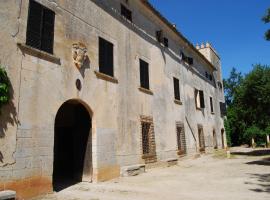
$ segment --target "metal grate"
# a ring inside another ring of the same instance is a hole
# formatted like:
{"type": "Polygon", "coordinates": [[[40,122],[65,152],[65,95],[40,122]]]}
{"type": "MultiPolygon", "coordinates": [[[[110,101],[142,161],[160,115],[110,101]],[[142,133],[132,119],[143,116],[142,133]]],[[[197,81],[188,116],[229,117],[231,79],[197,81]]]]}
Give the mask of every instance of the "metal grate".
{"type": "Polygon", "coordinates": [[[185,136],[184,127],[181,123],[181,125],[177,124],[176,128],[177,134],[177,139],[178,153],[181,154],[186,154],[186,140],[185,136]]]}
{"type": "Polygon", "coordinates": [[[143,150],[143,154],[149,154],[150,152],[150,128],[151,124],[146,122],[142,122],[142,142],[143,150]]]}

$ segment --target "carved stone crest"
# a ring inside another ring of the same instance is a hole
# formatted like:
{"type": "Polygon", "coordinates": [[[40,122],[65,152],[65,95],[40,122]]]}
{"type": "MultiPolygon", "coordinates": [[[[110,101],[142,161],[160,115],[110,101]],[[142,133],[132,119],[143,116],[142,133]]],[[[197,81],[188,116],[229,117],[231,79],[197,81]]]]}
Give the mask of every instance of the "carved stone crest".
{"type": "Polygon", "coordinates": [[[74,43],[72,46],[72,53],[73,61],[76,67],[79,69],[83,66],[84,63],[87,58],[87,50],[86,46],[82,43],[78,42],[79,43],[74,43]]]}

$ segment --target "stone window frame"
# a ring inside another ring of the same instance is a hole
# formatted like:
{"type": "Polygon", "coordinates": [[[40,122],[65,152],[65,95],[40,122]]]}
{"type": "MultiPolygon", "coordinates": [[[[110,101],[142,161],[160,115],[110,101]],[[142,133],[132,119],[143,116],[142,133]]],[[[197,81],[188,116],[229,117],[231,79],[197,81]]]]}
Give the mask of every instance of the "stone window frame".
{"type": "Polygon", "coordinates": [[[176,121],[176,131],[177,147],[177,154],[181,156],[182,154],[182,156],[187,154],[187,146],[186,141],[185,128],[184,123],[180,121],[176,121]],[[178,129],[177,129],[178,127],[182,128],[182,134],[183,134],[181,138],[180,139],[181,143],[181,147],[182,147],[180,150],[179,145],[178,129]]]}
{"type": "Polygon", "coordinates": [[[199,124],[197,125],[198,129],[198,139],[199,151],[203,153],[204,152],[205,152],[206,145],[205,144],[205,138],[203,126],[202,124],[199,124]],[[203,132],[201,132],[203,136],[201,139],[200,130],[203,132]]]}
{"type": "Polygon", "coordinates": [[[154,129],[153,117],[149,116],[147,116],[141,115],[140,118],[140,143],[142,159],[144,160],[146,164],[156,162],[157,158],[156,151],[155,134],[154,129]],[[143,146],[142,127],[143,123],[149,123],[150,125],[149,136],[148,134],[149,139],[150,153],[146,154],[143,153],[143,146]]]}

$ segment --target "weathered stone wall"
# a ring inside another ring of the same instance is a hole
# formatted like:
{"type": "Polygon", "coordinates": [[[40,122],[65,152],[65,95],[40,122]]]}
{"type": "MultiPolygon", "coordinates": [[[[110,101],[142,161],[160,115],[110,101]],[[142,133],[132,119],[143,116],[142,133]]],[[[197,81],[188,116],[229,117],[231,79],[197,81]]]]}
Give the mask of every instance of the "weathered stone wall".
{"type": "Polygon", "coordinates": [[[60,59],[60,63],[48,61],[35,56],[30,55],[18,47],[17,43],[25,44],[28,9],[28,0],[10,0],[0,2],[0,25],[1,31],[0,56],[1,64],[6,66],[13,88],[13,98],[11,103],[3,109],[0,127],[0,153],[4,156],[0,161],[0,189],[16,189],[22,197],[28,197],[51,191],[51,182],[53,170],[54,122],[58,110],[63,103],[71,99],[76,99],[86,105],[92,116],[92,135],[93,181],[103,181],[119,176],[121,166],[143,163],[141,147],[140,115],[153,117],[156,147],[157,160],[163,160],[177,156],[176,125],[178,121],[184,123],[188,154],[196,153],[198,145],[198,134],[197,125],[202,123],[205,136],[206,146],[210,148],[213,144],[212,131],[216,130],[219,147],[221,147],[221,140],[220,131],[223,126],[223,120],[220,116],[219,103],[224,95],[219,93],[213,82],[207,81],[204,77],[205,70],[214,70],[192,50],[171,30],[156,16],[139,1],[129,1],[129,6],[133,13],[133,23],[128,22],[119,14],[120,0],[90,0],[36,0],[56,12],[55,27],[54,56],[60,59]],[[118,83],[102,80],[96,76],[95,71],[99,71],[98,56],[98,40],[99,36],[114,44],[114,75],[118,83]],[[75,67],[72,58],[72,44],[82,42],[87,48],[88,63],[80,70],[75,67]],[[139,58],[149,62],[150,85],[151,95],[142,92],[138,89],[140,85],[139,68],[139,58]],[[206,108],[201,111],[195,109],[194,88],[203,90],[206,108]],[[155,40],[155,31],[163,29],[169,40],[169,49],[163,47],[155,40]],[[173,76],[180,80],[181,105],[174,103],[173,76]],[[180,49],[184,50],[187,55],[194,57],[194,66],[188,66],[181,62],[179,58],[180,49]],[[215,115],[210,113],[210,107],[209,96],[213,97],[215,115]],[[82,90],[78,91],[75,85],[77,78],[82,81],[82,90]]]}

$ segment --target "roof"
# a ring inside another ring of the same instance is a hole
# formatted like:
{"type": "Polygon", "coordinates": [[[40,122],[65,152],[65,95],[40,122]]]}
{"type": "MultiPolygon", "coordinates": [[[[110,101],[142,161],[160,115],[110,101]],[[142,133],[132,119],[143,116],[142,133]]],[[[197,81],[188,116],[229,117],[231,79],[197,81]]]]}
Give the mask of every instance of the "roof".
{"type": "Polygon", "coordinates": [[[192,50],[208,64],[215,70],[217,70],[215,66],[202,54],[197,50],[191,42],[176,29],[174,25],[167,20],[158,10],[154,8],[152,4],[147,0],[140,0],[148,9],[162,21],[175,33],[189,46],[192,50]]]}

